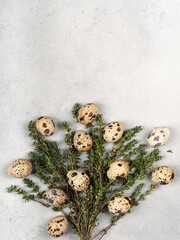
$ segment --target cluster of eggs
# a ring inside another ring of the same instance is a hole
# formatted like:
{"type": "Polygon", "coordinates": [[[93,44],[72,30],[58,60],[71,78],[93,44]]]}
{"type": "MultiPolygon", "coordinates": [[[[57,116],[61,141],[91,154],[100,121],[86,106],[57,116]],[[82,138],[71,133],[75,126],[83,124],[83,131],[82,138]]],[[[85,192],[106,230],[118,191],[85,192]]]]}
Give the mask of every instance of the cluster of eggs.
{"type": "MultiPolygon", "coordinates": [[[[70,187],[76,191],[85,191],[88,187],[90,183],[90,179],[87,174],[79,170],[70,170],[67,174],[67,180],[70,187]]],[[[122,213],[126,213],[132,207],[132,201],[130,197],[126,196],[120,196],[114,197],[112,196],[108,205],[109,212],[116,216],[120,215],[122,213]]],[[[18,159],[9,166],[7,171],[10,176],[18,178],[23,178],[28,176],[32,171],[32,165],[30,161],[26,159],[18,159]]],[[[117,180],[126,177],[129,171],[129,166],[126,160],[117,159],[109,165],[107,171],[107,177],[111,180],[117,180]]],[[[164,145],[168,140],[170,133],[168,128],[162,127],[151,130],[147,136],[147,141],[150,146],[154,148],[158,148],[164,145]]],[[[82,124],[85,125],[91,124],[96,118],[98,114],[98,107],[93,103],[88,103],[79,109],[77,116],[78,121],[82,124]]],[[[110,123],[104,127],[103,136],[106,141],[112,143],[116,142],[123,136],[123,125],[119,122],[115,121],[110,123]]],[[[161,166],[153,171],[150,176],[152,181],[157,184],[168,184],[174,179],[174,171],[169,167],[165,166],[161,166]]],[[[44,193],[43,198],[45,203],[54,207],[58,207],[65,203],[67,197],[63,190],[59,189],[50,189],[44,193]]],[[[93,144],[91,136],[87,132],[80,130],[74,134],[73,141],[74,146],[78,151],[83,152],[89,151],[93,144]]],[[[62,216],[57,216],[48,223],[47,231],[51,236],[56,237],[63,235],[67,228],[68,224],[66,217],[62,216]]],[[[46,116],[42,116],[36,120],[35,126],[38,133],[44,136],[52,136],[55,131],[55,125],[52,119],[46,116]]]]}
{"type": "MultiPolygon", "coordinates": [[[[98,114],[98,110],[97,106],[93,103],[89,103],[80,108],[77,114],[77,118],[80,123],[84,125],[87,125],[93,122],[96,118],[98,114]]],[[[118,141],[121,137],[123,133],[123,127],[121,123],[119,122],[111,122],[113,123],[109,123],[104,129],[103,135],[104,139],[108,142],[114,142],[118,141]]],[[[74,136],[74,146],[78,151],[83,152],[90,150],[93,144],[91,136],[87,133],[84,131],[80,130],[76,132],[74,136]]]]}
{"type": "MultiPolygon", "coordinates": [[[[157,127],[150,131],[147,136],[147,141],[150,146],[154,148],[159,148],[166,144],[170,135],[170,132],[168,128],[164,127],[157,127]]],[[[174,172],[172,168],[168,166],[161,166],[159,167],[153,171],[152,172],[150,176],[151,180],[156,184],[160,184],[162,185],[170,183],[174,178],[174,172]]]]}

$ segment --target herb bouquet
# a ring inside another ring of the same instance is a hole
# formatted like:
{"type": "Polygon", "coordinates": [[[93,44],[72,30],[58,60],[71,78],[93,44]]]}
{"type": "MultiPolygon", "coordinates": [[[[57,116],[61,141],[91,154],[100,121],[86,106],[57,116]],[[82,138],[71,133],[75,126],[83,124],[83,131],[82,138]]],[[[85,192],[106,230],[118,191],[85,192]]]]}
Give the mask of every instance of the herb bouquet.
{"type": "MultiPolygon", "coordinates": [[[[80,108],[80,104],[76,103],[73,108],[72,113],[73,117],[86,127],[86,131],[73,132],[71,128],[67,122],[60,123],[66,131],[64,141],[67,145],[66,151],[61,151],[57,142],[48,140],[43,136],[48,136],[52,135],[55,129],[55,125],[51,119],[47,117],[41,117],[35,122],[31,120],[28,126],[29,132],[29,136],[33,139],[34,151],[29,153],[31,161],[23,159],[17,160],[10,165],[8,169],[9,175],[22,178],[25,185],[29,188],[31,193],[17,186],[12,185],[8,188],[8,192],[15,192],[21,195],[26,201],[31,200],[55,211],[61,213],[48,223],[47,230],[51,236],[56,237],[63,235],[69,222],[72,227],[81,240],[86,240],[101,239],[130,209],[135,206],[155,189],[154,183],[148,189],[141,193],[144,183],[139,184],[129,197],[125,195],[125,191],[130,189],[137,181],[145,178],[154,168],[153,164],[161,159],[160,151],[156,148],[148,153],[144,144],[139,144],[134,136],[142,130],[141,125],[124,131],[121,123],[117,122],[110,123],[105,127],[102,114],[97,114],[97,106],[94,104],[88,104],[80,108]],[[110,224],[102,229],[99,233],[95,233],[95,229],[98,223],[100,214],[107,209],[107,205],[109,211],[112,216],[110,224]],[[46,188],[43,192],[35,182],[26,177],[32,172],[33,165],[33,173],[45,184],[46,188]],[[106,142],[113,142],[112,150],[106,150],[106,142]]],[[[152,133],[148,136],[151,137],[152,133]]]]}

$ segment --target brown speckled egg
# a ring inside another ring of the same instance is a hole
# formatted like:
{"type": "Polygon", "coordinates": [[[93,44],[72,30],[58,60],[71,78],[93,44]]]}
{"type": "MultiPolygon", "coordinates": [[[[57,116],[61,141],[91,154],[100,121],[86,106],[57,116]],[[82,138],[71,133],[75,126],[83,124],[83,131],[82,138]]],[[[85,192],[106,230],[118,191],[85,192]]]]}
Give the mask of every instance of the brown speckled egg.
{"type": "Polygon", "coordinates": [[[117,160],[113,162],[109,165],[109,169],[107,171],[107,175],[109,179],[114,180],[122,178],[127,176],[127,175],[129,171],[129,167],[128,163],[124,160],[117,160]]]}
{"type": "Polygon", "coordinates": [[[10,164],[7,170],[8,174],[9,175],[16,178],[24,178],[28,176],[30,173],[31,175],[32,169],[32,165],[30,161],[26,159],[19,159],[15,161],[10,164]]]}
{"type": "Polygon", "coordinates": [[[52,119],[46,116],[43,116],[39,118],[36,121],[36,129],[41,135],[46,136],[50,136],[54,134],[55,130],[55,125],[52,119]]]}
{"type": "Polygon", "coordinates": [[[157,127],[159,128],[155,128],[151,131],[149,133],[147,136],[147,141],[150,146],[155,148],[159,148],[164,145],[165,145],[168,140],[169,136],[170,136],[170,132],[168,128],[164,127],[157,127]]]}
{"type": "Polygon", "coordinates": [[[87,189],[89,185],[90,181],[89,177],[88,176],[88,175],[81,171],[77,170],[70,170],[69,172],[68,170],[67,177],[69,185],[73,188],[71,189],[73,189],[77,191],[83,191],[87,189]]]}
{"type": "Polygon", "coordinates": [[[50,205],[56,207],[60,206],[61,205],[65,202],[66,198],[66,194],[60,189],[51,189],[47,191],[46,191],[43,196],[45,202],[50,205]]]}
{"type": "Polygon", "coordinates": [[[131,198],[126,196],[116,196],[118,197],[113,197],[110,202],[109,201],[108,208],[109,212],[116,216],[118,216],[122,213],[126,213],[131,208],[132,202],[131,198]]]}
{"type": "Polygon", "coordinates": [[[150,178],[151,176],[151,180],[156,184],[161,184],[163,185],[171,183],[174,178],[174,173],[173,169],[167,166],[163,166],[159,167],[152,172],[150,178]]]}
{"type": "Polygon", "coordinates": [[[98,109],[96,105],[93,103],[89,103],[85,105],[79,109],[78,114],[78,121],[83,124],[86,125],[93,122],[95,119],[98,113],[98,109]]]}
{"type": "Polygon", "coordinates": [[[122,137],[123,133],[123,127],[121,123],[119,122],[111,122],[113,123],[109,123],[104,129],[104,133],[103,136],[106,141],[109,142],[116,142],[122,137]]]}
{"type": "Polygon", "coordinates": [[[90,150],[92,146],[92,140],[91,136],[87,133],[81,130],[77,131],[74,135],[74,146],[78,151],[83,152],[90,150]]]}
{"type": "Polygon", "coordinates": [[[48,223],[47,227],[47,231],[50,236],[55,237],[59,237],[63,235],[66,231],[68,226],[68,222],[66,218],[67,217],[62,216],[58,216],[54,218],[48,223]]]}

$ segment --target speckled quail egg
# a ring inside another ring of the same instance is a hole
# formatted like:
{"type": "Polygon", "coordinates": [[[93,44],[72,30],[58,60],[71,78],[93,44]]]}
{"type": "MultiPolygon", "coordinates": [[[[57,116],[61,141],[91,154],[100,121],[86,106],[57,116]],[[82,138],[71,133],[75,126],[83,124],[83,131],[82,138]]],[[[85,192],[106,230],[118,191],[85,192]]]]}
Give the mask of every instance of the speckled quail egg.
{"type": "Polygon", "coordinates": [[[74,140],[74,146],[78,151],[83,152],[90,150],[92,146],[92,140],[91,136],[87,133],[81,130],[77,131],[74,135],[73,142],[74,140]]]}
{"type": "Polygon", "coordinates": [[[118,197],[113,197],[110,202],[109,201],[108,208],[109,212],[116,216],[118,216],[122,213],[125,213],[131,208],[132,202],[131,198],[126,196],[116,196],[118,197]]]}
{"type": "Polygon", "coordinates": [[[50,136],[54,134],[55,130],[55,125],[52,119],[46,116],[43,116],[41,117],[36,120],[36,125],[35,123],[36,129],[41,135],[46,136],[50,136]]]}
{"type": "Polygon", "coordinates": [[[71,189],[73,189],[77,191],[83,191],[87,189],[90,183],[90,180],[87,174],[81,171],[77,170],[70,170],[69,172],[68,170],[67,177],[69,185],[73,188],[71,189]]]}
{"type": "Polygon", "coordinates": [[[30,161],[26,159],[19,159],[15,161],[10,164],[7,170],[8,174],[9,175],[16,178],[24,178],[28,176],[30,173],[31,175],[32,169],[32,165],[30,161]]]}
{"type": "Polygon", "coordinates": [[[128,163],[124,160],[117,160],[113,162],[109,165],[109,169],[107,171],[107,177],[112,180],[120,179],[127,176],[127,175],[129,171],[129,167],[128,163]]]}
{"type": "Polygon", "coordinates": [[[162,166],[160,167],[159,167],[152,172],[150,178],[151,176],[151,179],[154,183],[159,184],[165,185],[166,184],[171,183],[174,178],[174,173],[173,169],[167,166],[162,166]]]}
{"type": "Polygon", "coordinates": [[[109,123],[104,129],[104,133],[103,136],[106,141],[109,142],[116,142],[122,137],[123,133],[123,127],[121,123],[119,122],[111,122],[113,123],[109,123]]]}
{"type": "Polygon", "coordinates": [[[89,103],[85,105],[79,109],[78,114],[78,121],[83,124],[86,125],[93,122],[95,119],[98,113],[98,109],[96,105],[97,104],[91,103],[89,103]]]}
{"type": "Polygon", "coordinates": [[[65,202],[66,198],[66,194],[60,189],[51,189],[47,191],[46,191],[43,196],[45,202],[50,205],[56,207],[60,206],[61,205],[65,202]]]}
{"type": "Polygon", "coordinates": [[[47,227],[47,231],[50,236],[55,237],[59,237],[63,235],[66,231],[68,226],[68,222],[66,218],[67,217],[62,216],[58,216],[54,218],[48,223],[47,227]]]}
{"type": "Polygon", "coordinates": [[[167,142],[170,135],[170,130],[168,128],[164,127],[157,127],[159,128],[155,128],[151,131],[149,133],[147,136],[147,141],[150,146],[156,148],[158,148],[166,144],[166,142],[167,142]]]}

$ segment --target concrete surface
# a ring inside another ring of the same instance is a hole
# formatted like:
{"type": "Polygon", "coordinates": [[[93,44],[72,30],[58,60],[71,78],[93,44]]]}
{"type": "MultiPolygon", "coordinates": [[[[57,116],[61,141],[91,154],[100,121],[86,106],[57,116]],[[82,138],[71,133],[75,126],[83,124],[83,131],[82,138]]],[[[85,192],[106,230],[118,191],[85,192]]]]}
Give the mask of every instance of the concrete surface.
{"type": "MultiPolygon", "coordinates": [[[[31,141],[27,135],[27,122],[42,115],[51,116],[56,123],[63,120],[74,123],[71,114],[71,107],[77,101],[83,104],[90,102],[97,103],[107,122],[118,120],[122,122],[125,128],[141,125],[145,128],[139,138],[144,143],[146,133],[152,128],[159,126],[168,126],[171,131],[171,136],[166,146],[162,148],[163,160],[155,165],[169,165],[174,169],[176,177],[172,183],[166,186],[160,186],[147,200],[143,202],[112,229],[104,239],[139,240],[178,240],[180,235],[180,193],[180,182],[179,178],[180,164],[179,129],[180,113],[179,109],[180,103],[180,0],[175,0],[42,0],[0,0],[0,110],[1,114],[0,135],[0,157],[1,161],[0,176],[0,240],[51,240],[45,229],[48,221],[57,214],[32,202],[24,203],[20,196],[6,193],[6,188],[12,184],[22,185],[22,180],[10,178],[6,173],[7,166],[16,158],[28,157],[28,153],[32,148],[31,141]],[[173,154],[167,153],[167,149],[173,149],[173,154]]],[[[77,239],[70,227],[62,239],[77,239]]],[[[102,227],[108,224],[110,215],[106,214],[101,220],[102,227]]],[[[62,140],[62,132],[58,129],[52,139],[62,140]]],[[[147,185],[152,184],[147,178],[147,185]]]]}

